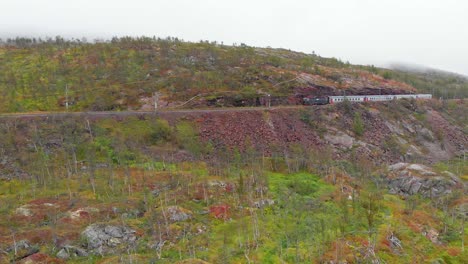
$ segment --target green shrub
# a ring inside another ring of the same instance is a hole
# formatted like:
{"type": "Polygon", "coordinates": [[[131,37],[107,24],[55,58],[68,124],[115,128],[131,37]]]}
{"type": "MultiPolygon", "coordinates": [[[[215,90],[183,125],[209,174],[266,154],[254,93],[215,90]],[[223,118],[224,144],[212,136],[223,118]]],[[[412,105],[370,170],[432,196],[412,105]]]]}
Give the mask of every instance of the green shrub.
{"type": "Polygon", "coordinates": [[[361,116],[357,111],[354,116],[353,125],[353,129],[354,133],[358,136],[362,136],[364,133],[364,125],[361,116]]]}
{"type": "Polygon", "coordinates": [[[150,141],[152,144],[156,144],[169,141],[172,137],[172,130],[169,124],[166,120],[158,119],[152,127],[152,131],[150,133],[149,138],[150,136],[150,141]]]}
{"type": "Polygon", "coordinates": [[[382,75],[383,78],[387,80],[392,79],[392,73],[389,71],[385,71],[382,75]]]}

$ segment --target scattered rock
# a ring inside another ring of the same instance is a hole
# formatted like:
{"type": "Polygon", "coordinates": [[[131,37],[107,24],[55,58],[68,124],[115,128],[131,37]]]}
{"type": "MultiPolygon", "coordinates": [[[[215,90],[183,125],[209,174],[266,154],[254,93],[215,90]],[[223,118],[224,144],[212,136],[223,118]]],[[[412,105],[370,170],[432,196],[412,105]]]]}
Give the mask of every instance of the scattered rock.
{"type": "Polygon", "coordinates": [[[166,242],[166,240],[162,240],[164,241],[158,241],[154,243],[150,244],[149,243],[149,248],[152,249],[159,251],[163,248],[166,242]]]}
{"type": "Polygon", "coordinates": [[[84,218],[89,218],[90,214],[99,212],[99,209],[92,207],[87,207],[83,208],[80,208],[74,211],[71,211],[70,213],[70,217],[72,220],[76,220],[84,218]]]}
{"type": "Polygon", "coordinates": [[[274,200],[270,199],[262,199],[254,202],[254,207],[258,208],[262,208],[268,206],[274,205],[274,200]]]}
{"type": "Polygon", "coordinates": [[[432,141],[436,140],[435,139],[432,132],[426,128],[421,128],[423,129],[418,130],[418,134],[424,138],[425,139],[432,142],[432,141]]]}
{"type": "Polygon", "coordinates": [[[392,249],[398,251],[402,249],[403,249],[403,245],[401,241],[397,236],[392,233],[387,237],[387,239],[389,242],[392,249]]]}
{"type": "Polygon", "coordinates": [[[20,260],[25,258],[38,252],[39,252],[39,247],[36,245],[31,245],[31,243],[27,240],[20,240],[12,245],[6,249],[6,252],[13,253],[15,257],[13,258],[16,260],[20,260]]]}
{"type": "Polygon", "coordinates": [[[166,191],[168,191],[177,186],[175,186],[172,184],[165,184],[158,187],[151,191],[151,194],[155,197],[157,197],[162,193],[166,191]]]}
{"type": "Polygon", "coordinates": [[[430,228],[422,232],[423,235],[433,243],[436,244],[440,244],[440,242],[438,238],[439,236],[439,232],[432,228],[430,228]]]}
{"type": "Polygon", "coordinates": [[[415,132],[414,128],[411,124],[404,122],[402,124],[403,126],[409,133],[414,134],[415,132]]]}
{"type": "Polygon", "coordinates": [[[404,133],[398,126],[393,124],[386,120],[385,123],[385,124],[389,129],[392,133],[393,134],[404,135],[404,133]]]}
{"type": "Polygon", "coordinates": [[[136,231],[128,227],[124,226],[120,226],[101,224],[92,224],[85,229],[82,233],[82,236],[87,240],[87,246],[88,250],[92,253],[104,254],[111,253],[115,253],[121,249],[125,249],[130,247],[134,245],[137,239],[136,234],[135,236],[136,231]]]}
{"type": "Polygon", "coordinates": [[[15,210],[15,213],[19,215],[29,217],[33,216],[33,212],[32,211],[29,207],[28,205],[24,205],[20,207],[15,210]]]}
{"type": "Polygon", "coordinates": [[[20,250],[25,249],[31,248],[30,242],[27,240],[20,240],[12,245],[5,250],[8,252],[12,252],[20,250]]]}
{"type": "Polygon", "coordinates": [[[57,257],[63,259],[69,259],[70,257],[70,253],[69,255],[68,251],[64,248],[62,249],[57,253],[57,257]]]}
{"type": "Polygon", "coordinates": [[[61,207],[59,204],[52,202],[52,199],[38,199],[36,200],[31,201],[27,204],[23,205],[19,207],[15,210],[15,213],[20,216],[32,217],[33,216],[37,219],[41,219],[45,215],[53,210],[58,209],[61,207]]]}
{"type": "Polygon", "coordinates": [[[15,263],[22,264],[59,264],[64,263],[64,261],[50,256],[42,253],[36,253],[24,258],[17,262],[15,263]]]}
{"type": "Polygon", "coordinates": [[[144,216],[145,210],[141,210],[137,209],[133,208],[135,209],[127,209],[127,211],[128,212],[122,213],[121,217],[124,218],[128,218],[126,219],[133,218],[138,218],[144,216]]]}
{"type": "Polygon", "coordinates": [[[423,153],[417,147],[413,145],[409,145],[407,152],[406,150],[405,158],[406,160],[410,160],[415,158],[418,157],[422,157],[423,155],[423,153]]]}
{"type": "Polygon", "coordinates": [[[221,189],[228,192],[232,192],[235,188],[235,184],[228,182],[217,180],[211,180],[210,182],[209,180],[207,184],[209,188],[212,188],[221,189]]]}
{"type": "Polygon", "coordinates": [[[255,188],[255,192],[260,195],[266,194],[268,191],[268,187],[266,186],[260,186],[255,188]]]}
{"type": "Polygon", "coordinates": [[[217,180],[209,180],[211,181],[207,181],[209,182],[207,183],[209,187],[220,187],[224,188],[226,186],[226,182],[217,180]]]}
{"type": "Polygon", "coordinates": [[[154,197],[158,197],[160,194],[160,190],[158,189],[154,189],[156,190],[152,190],[151,193],[154,197]]]}
{"type": "Polygon", "coordinates": [[[196,232],[196,234],[201,234],[205,233],[208,229],[206,225],[198,224],[197,224],[195,228],[196,232]]]}
{"type": "Polygon", "coordinates": [[[119,207],[113,206],[111,209],[111,210],[114,215],[120,215],[122,219],[123,218],[127,219],[143,217],[145,212],[146,211],[142,208],[133,208],[133,206],[129,206],[127,205],[124,207],[119,207]]]}
{"type": "Polygon", "coordinates": [[[205,215],[210,213],[209,210],[201,210],[196,213],[200,215],[205,215]]]}
{"type": "Polygon", "coordinates": [[[192,218],[193,213],[190,211],[186,209],[182,208],[178,206],[170,206],[164,209],[163,209],[165,214],[166,214],[168,219],[172,222],[175,222],[184,221],[192,218]]]}
{"type": "Polygon", "coordinates": [[[0,157],[0,180],[4,180],[8,181],[14,179],[29,179],[33,177],[28,173],[22,169],[18,167],[17,166],[15,161],[7,156],[8,155],[2,155],[2,157],[0,157]]]}

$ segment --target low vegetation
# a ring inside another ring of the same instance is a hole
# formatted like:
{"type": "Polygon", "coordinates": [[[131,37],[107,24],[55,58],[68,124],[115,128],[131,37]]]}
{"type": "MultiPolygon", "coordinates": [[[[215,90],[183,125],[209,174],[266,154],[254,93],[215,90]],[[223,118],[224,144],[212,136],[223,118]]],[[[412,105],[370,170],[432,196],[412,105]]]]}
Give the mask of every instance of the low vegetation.
{"type": "MultiPolygon", "coordinates": [[[[412,195],[390,192],[387,164],[376,157],[417,159],[406,155],[412,144],[419,148],[431,141],[424,136],[418,145],[416,132],[395,133],[394,138],[375,132],[383,129],[380,116],[388,116],[386,121],[397,131],[414,129],[431,131],[435,113],[419,120],[412,116],[432,107],[430,102],[423,103],[404,101],[369,104],[256,112],[152,115],[133,117],[60,117],[39,119],[4,118],[0,124],[0,132],[4,135],[0,140],[0,216],[0,260],[4,262],[46,259],[50,263],[113,263],[117,262],[150,263],[301,263],[340,262],[399,263],[403,262],[464,263],[468,256],[465,249],[465,190],[458,185],[443,196],[429,196],[418,193],[412,195]],[[250,127],[252,118],[264,121],[254,123],[262,134],[267,127],[277,135],[265,149],[250,127]],[[220,120],[226,120],[225,115],[234,116],[238,124],[217,125],[222,138],[206,127],[220,120]],[[92,240],[93,233],[108,234],[109,240],[92,240]],[[390,113],[387,108],[401,109],[401,113],[390,113]],[[350,146],[345,142],[356,135],[350,146]],[[249,137],[244,143],[236,140],[249,137]],[[314,146],[306,147],[307,142],[313,142],[314,146]],[[409,120],[414,123],[404,128],[409,120]]],[[[466,184],[468,167],[462,156],[453,155],[450,159],[441,159],[430,168],[440,175],[450,174],[460,184],[466,184]]],[[[465,106],[461,104],[450,108],[440,107],[440,115],[448,118],[465,106]]],[[[446,135],[457,136],[455,118],[452,125],[446,128],[446,135]]],[[[421,163],[431,164],[428,160],[419,159],[421,163]]],[[[440,143],[435,135],[432,141],[440,143]]],[[[424,172],[422,165],[416,165],[424,172]]]]}
{"type": "Polygon", "coordinates": [[[461,77],[438,75],[428,75],[382,69],[371,66],[357,66],[332,58],[326,58],[313,54],[306,54],[280,49],[250,47],[244,44],[228,46],[221,43],[201,41],[197,43],[184,42],[176,38],[114,38],[108,41],[91,43],[83,40],[66,40],[60,37],[53,39],[30,39],[20,38],[0,41],[0,112],[59,111],[91,111],[151,109],[154,93],[159,92],[159,107],[174,107],[194,97],[199,96],[187,106],[239,106],[265,104],[261,98],[270,93],[274,104],[297,104],[303,96],[341,95],[366,92],[373,94],[415,92],[413,85],[420,92],[433,93],[436,98],[464,98],[467,94],[468,81],[461,77]]]}

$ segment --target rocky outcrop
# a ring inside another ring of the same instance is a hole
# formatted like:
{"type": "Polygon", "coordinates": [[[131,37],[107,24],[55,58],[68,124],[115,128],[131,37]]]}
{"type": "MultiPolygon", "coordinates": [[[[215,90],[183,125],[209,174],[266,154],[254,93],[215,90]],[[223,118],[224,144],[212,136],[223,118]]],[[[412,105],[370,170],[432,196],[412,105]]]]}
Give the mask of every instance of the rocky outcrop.
{"type": "Polygon", "coordinates": [[[459,154],[459,155],[465,152],[468,145],[468,136],[466,132],[460,127],[455,126],[448,122],[439,112],[435,111],[430,111],[428,114],[428,120],[431,126],[432,131],[436,133],[436,138],[438,137],[443,143],[445,149],[449,149],[453,152],[459,154]]]}
{"type": "Polygon", "coordinates": [[[337,135],[325,135],[325,139],[327,140],[327,143],[329,143],[335,146],[341,147],[347,149],[351,148],[353,146],[355,139],[352,137],[342,132],[338,132],[337,135]]]}
{"type": "Polygon", "coordinates": [[[403,195],[405,196],[419,194],[425,197],[436,197],[450,193],[455,189],[463,188],[461,180],[451,173],[446,172],[442,174],[438,174],[426,166],[418,164],[398,163],[393,165],[389,166],[389,173],[386,178],[386,179],[390,193],[403,195]]]}
{"type": "Polygon", "coordinates": [[[137,232],[130,228],[125,226],[121,226],[101,224],[92,224],[85,229],[82,233],[83,238],[86,239],[87,248],[90,253],[99,254],[103,254],[114,253],[134,247],[136,243],[137,238],[135,234],[137,232]]]}

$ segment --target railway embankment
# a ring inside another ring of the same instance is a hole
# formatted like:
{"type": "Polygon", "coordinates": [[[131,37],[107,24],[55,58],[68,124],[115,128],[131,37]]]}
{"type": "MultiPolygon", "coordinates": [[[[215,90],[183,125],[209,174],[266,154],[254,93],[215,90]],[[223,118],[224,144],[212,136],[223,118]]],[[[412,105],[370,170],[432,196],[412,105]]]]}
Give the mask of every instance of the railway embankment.
{"type": "MultiPolygon", "coordinates": [[[[194,146],[203,150],[203,159],[216,161],[224,151],[244,153],[253,152],[266,156],[300,156],[306,159],[311,154],[334,160],[346,160],[366,164],[393,164],[399,162],[412,162],[430,164],[462,156],[468,145],[468,138],[461,113],[466,109],[466,102],[461,102],[452,106],[444,106],[435,101],[419,101],[403,100],[396,102],[387,102],[356,104],[349,103],[321,106],[272,108],[243,108],[237,109],[164,111],[157,113],[106,112],[98,114],[81,113],[68,115],[31,115],[5,118],[0,128],[3,135],[2,150],[3,155],[0,166],[4,178],[10,175],[25,175],[25,171],[20,165],[21,153],[41,149],[47,153],[51,153],[69,144],[68,139],[74,137],[87,144],[96,138],[108,138],[118,142],[122,141],[144,155],[151,155],[165,159],[173,159],[190,160],[198,157],[197,150],[189,149],[194,146]],[[187,133],[188,139],[181,139],[183,133],[187,133]],[[33,140],[41,135],[40,143],[33,140]]],[[[115,148],[117,143],[111,143],[107,148],[115,148]]]]}

